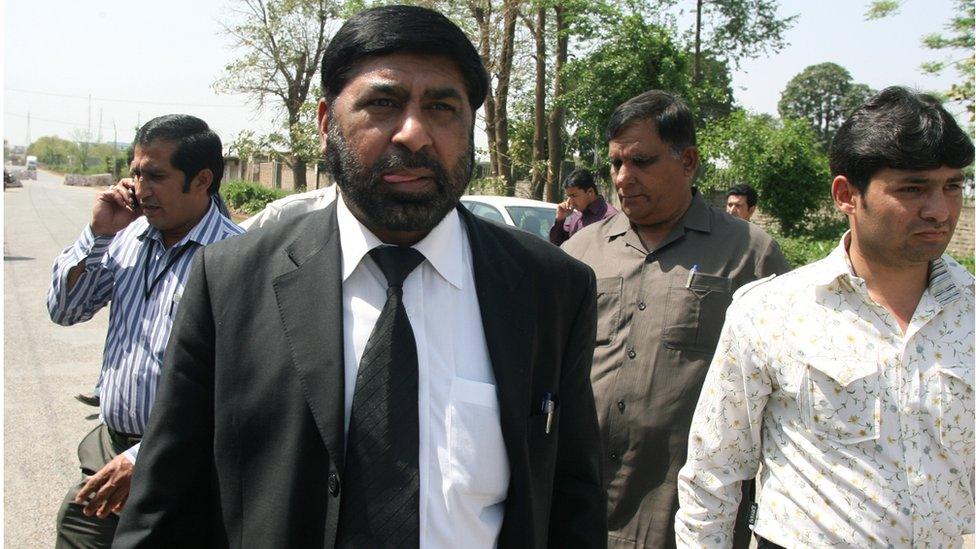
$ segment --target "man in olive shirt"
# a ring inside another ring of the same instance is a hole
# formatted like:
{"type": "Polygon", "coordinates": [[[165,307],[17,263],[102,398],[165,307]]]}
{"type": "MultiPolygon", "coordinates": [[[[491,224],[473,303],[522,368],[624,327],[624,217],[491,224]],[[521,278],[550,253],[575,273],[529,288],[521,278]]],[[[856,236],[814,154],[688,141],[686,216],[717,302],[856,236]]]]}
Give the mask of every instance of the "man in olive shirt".
{"type": "MultiPolygon", "coordinates": [[[[685,461],[690,423],[734,290],[756,279],[788,271],[790,267],[774,240],[758,227],[707,205],[691,184],[699,164],[692,114],[680,99],[656,89],[633,98],[616,108],[607,127],[612,178],[624,212],[585,228],[564,243],[563,250],[591,266],[597,275],[598,323],[591,376],[605,453],[610,547],[673,547],[678,472],[685,461]]],[[[748,530],[742,529],[742,541],[748,544],[748,530]]]]}

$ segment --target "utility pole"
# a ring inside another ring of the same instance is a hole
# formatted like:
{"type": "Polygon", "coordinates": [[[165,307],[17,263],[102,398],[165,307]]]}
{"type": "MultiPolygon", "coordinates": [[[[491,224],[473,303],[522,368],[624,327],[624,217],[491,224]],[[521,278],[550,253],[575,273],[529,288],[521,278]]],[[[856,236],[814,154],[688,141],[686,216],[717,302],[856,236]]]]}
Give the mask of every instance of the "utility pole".
{"type": "Polygon", "coordinates": [[[100,108],[99,115],[98,129],[97,136],[97,141],[100,145],[102,142],[102,128],[103,114],[103,110],[104,109],[100,108]]]}
{"type": "Polygon", "coordinates": [[[121,174],[120,173],[116,173],[118,168],[117,156],[118,150],[117,133],[117,129],[115,120],[113,118],[113,164],[112,168],[113,178],[118,179],[121,174]]]}
{"type": "Polygon", "coordinates": [[[86,134],[86,140],[90,141],[91,137],[91,128],[92,106],[92,98],[90,93],[87,99],[89,99],[88,104],[88,122],[86,134]]]}
{"type": "Polygon", "coordinates": [[[27,116],[27,121],[26,142],[25,149],[30,146],[31,142],[30,129],[30,111],[28,111],[27,116]]]}

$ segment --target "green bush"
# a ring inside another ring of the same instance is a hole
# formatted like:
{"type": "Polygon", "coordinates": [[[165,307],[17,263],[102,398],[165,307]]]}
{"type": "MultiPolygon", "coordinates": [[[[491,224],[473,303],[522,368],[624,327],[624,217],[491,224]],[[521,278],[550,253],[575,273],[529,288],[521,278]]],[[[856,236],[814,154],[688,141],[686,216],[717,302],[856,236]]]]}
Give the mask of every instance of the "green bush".
{"type": "Polygon", "coordinates": [[[289,194],[281,190],[267,188],[258,183],[239,180],[234,180],[221,185],[220,193],[229,207],[242,213],[251,215],[260,211],[270,202],[281,198],[289,194]]]}
{"type": "Polygon", "coordinates": [[[954,253],[949,254],[972,274],[976,273],[976,258],[973,254],[965,255],[954,253]]]}

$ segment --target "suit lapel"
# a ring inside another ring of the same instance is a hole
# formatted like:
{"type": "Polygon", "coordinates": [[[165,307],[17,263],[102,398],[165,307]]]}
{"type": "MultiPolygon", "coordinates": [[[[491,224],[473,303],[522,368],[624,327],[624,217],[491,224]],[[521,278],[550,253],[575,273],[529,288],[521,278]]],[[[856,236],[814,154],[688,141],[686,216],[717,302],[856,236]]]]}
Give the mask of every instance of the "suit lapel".
{"type": "Polygon", "coordinates": [[[472,251],[475,282],[485,336],[496,384],[501,413],[501,426],[511,464],[517,462],[518,449],[524,446],[527,416],[530,412],[531,358],[534,345],[531,327],[536,323],[534,308],[525,306],[532,301],[524,282],[524,269],[489,229],[486,222],[478,219],[461,207],[459,213],[466,226],[472,251]]]}
{"type": "Polygon", "coordinates": [[[286,247],[286,252],[296,268],[276,278],[273,283],[286,338],[293,363],[298,373],[306,400],[328,451],[333,460],[341,470],[344,454],[344,369],[342,307],[341,254],[335,203],[305,218],[295,240],[286,247]]]}

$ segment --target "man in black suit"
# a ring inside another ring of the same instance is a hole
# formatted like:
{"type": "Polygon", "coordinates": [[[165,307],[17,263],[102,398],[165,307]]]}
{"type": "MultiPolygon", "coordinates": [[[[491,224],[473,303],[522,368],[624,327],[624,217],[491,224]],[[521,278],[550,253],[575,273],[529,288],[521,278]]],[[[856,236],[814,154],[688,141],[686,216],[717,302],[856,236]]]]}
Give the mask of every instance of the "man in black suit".
{"type": "Polygon", "coordinates": [[[457,205],[473,170],[473,119],[488,90],[488,78],[476,50],[460,29],[440,14],[418,7],[394,6],[365,10],[345,23],[324,53],[318,117],[323,153],[341,191],[330,206],[204,250],[194,264],[166,355],[160,388],[115,546],[394,547],[606,547],[606,519],[596,418],[589,376],[595,330],[595,278],[587,267],[534,236],[475,218],[457,205]]]}

